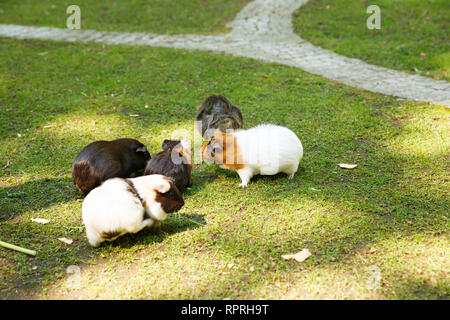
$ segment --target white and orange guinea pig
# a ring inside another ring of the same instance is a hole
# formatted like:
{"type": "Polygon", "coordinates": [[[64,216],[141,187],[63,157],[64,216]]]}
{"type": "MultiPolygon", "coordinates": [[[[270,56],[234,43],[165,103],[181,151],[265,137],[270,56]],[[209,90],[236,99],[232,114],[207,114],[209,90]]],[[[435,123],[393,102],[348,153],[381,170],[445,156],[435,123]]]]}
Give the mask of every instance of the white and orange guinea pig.
{"type": "Polygon", "coordinates": [[[99,246],[105,240],[112,241],[124,234],[129,233],[136,233],[144,228],[153,226],[159,227],[161,221],[166,218],[168,213],[172,213],[180,210],[184,203],[181,193],[170,179],[162,175],[156,174],[133,178],[113,178],[105,181],[98,187],[92,190],[85,198],[82,207],[82,218],[86,228],[86,233],[89,244],[94,247],[99,246]]]}
{"type": "Polygon", "coordinates": [[[301,159],[303,155],[303,149],[302,144],[297,135],[287,128],[270,124],[264,124],[247,130],[234,131],[230,130],[225,133],[220,131],[215,131],[211,140],[203,144],[202,149],[202,158],[208,163],[218,163],[220,167],[237,171],[241,181],[240,186],[244,188],[253,176],[258,174],[265,175],[274,175],[281,172],[287,173],[287,179],[292,179],[298,168],[301,159]]]}

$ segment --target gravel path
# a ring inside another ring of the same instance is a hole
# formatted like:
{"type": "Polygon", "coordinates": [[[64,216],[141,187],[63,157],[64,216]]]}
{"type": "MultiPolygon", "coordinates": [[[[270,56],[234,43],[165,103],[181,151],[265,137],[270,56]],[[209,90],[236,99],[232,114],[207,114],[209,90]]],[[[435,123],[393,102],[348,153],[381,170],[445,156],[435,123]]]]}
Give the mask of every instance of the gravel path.
{"type": "Polygon", "coordinates": [[[360,60],[345,57],[315,46],[293,33],[292,20],[292,13],[309,0],[255,0],[247,5],[230,24],[232,31],[227,34],[215,36],[189,35],[164,35],[137,33],[115,32],[102,32],[91,30],[74,30],[46,27],[38,27],[0,24],[0,36],[22,39],[33,39],[63,41],[97,42],[113,44],[143,45],[194,50],[204,50],[278,63],[299,68],[308,72],[352,86],[375,92],[413,100],[431,102],[441,105],[450,106],[450,83],[443,80],[438,80],[367,64],[360,60]]]}

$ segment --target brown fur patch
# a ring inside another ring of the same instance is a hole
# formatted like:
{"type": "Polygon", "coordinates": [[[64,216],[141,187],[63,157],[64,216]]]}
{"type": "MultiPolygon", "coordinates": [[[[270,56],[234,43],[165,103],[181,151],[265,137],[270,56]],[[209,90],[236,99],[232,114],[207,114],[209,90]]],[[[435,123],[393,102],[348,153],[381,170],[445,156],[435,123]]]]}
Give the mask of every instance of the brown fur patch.
{"type": "Polygon", "coordinates": [[[170,185],[170,189],[168,192],[164,193],[156,192],[155,201],[161,204],[162,209],[167,213],[172,213],[180,210],[183,205],[184,205],[184,201],[180,192],[178,189],[175,185],[175,184],[170,181],[169,180],[170,185]]]}
{"type": "Polygon", "coordinates": [[[228,169],[237,170],[244,168],[244,160],[235,136],[231,134],[227,134],[220,131],[216,131],[211,141],[205,142],[202,147],[202,157],[215,162],[216,163],[225,165],[228,169]],[[213,143],[217,143],[221,146],[220,150],[214,152],[208,150],[208,146],[213,143]]]}
{"type": "Polygon", "coordinates": [[[85,161],[80,161],[73,164],[72,171],[72,176],[74,183],[79,191],[85,196],[94,188],[100,185],[101,179],[95,174],[94,169],[90,163],[85,161]]]}
{"type": "Polygon", "coordinates": [[[244,168],[244,163],[240,149],[236,139],[237,138],[232,135],[227,135],[225,138],[224,142],[226,147],[224,147],[224,151],[225,151],[223,156],[225,161],[224,164],[226,167],[231,169],[238,170],[244,168]],[[226,153],[231,149],[232,150],[231,157],[231,163],[229,158],[230,154],[226,153]]]}
{"type": "Polygon", "coordinates": [[[127,185],[127,191],[129,192],[136,198],[140,201],[143,206],[145,206],[145,202],[144,201],[137,190],[133,182],[129,179],[124,179],[124,180],[127,185]]]}
{"type": "Polygon", "coordinates": [[[211,142],[212,141],[207,141],[204,143],[203,144],[201,148],[201,153],[202,159],[212,160],[208,155],[206,152],[208,146],[211,142]]]}

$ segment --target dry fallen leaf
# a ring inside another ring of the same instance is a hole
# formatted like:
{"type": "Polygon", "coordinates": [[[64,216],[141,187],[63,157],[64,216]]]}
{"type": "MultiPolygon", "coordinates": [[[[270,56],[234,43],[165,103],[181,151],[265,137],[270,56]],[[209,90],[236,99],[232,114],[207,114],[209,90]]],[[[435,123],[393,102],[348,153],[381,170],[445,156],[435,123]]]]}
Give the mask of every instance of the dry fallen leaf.
{"type": "Polygon", "coordinates": [[[287,259],[285,260],[292,259],[293,259],[299,262],[302,262],[309,258],[312,254],[311,253],[308,249],[303,249],[303,250],[295,254],[292,254],[282,255],[282,258],[287,259]]]}
{"type": "Polygon", "coordinates": [[[31,221],[34,222],[40,223],[42,224],[46,224],[50,222],[51,221],[47,219],[37,218],[31,218],[31,221]]]}
{"type": "Polygon", "coordinates": [[[377,249],[373,247],[366,252],[369,254],[371,254],[376,252],[377,250],[377,249]]]}
{"type": "Polygon", "coordinates": [[[70,245],[71,244],[73,243],[73,240],[68,238],[62,237],[57,239],[65,243],[70,245]]]}
{"type": "Polygon", "coordinates": [[[338,166],[344,169],[352,169],[358,166],[355,164],[348,164],[340,163],[342,164],[338,164],[338,166]]]}

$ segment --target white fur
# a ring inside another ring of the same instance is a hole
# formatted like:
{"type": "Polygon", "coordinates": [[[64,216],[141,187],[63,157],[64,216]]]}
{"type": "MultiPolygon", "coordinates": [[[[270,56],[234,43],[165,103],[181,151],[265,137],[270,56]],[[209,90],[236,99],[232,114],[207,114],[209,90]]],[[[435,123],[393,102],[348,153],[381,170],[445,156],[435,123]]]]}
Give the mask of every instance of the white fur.
{"type": "Polygon", "coordinates": [[[186,139],[182,139],[184,140],[181,140],[181,144],[182,148],[190,152],[191,148],[190,141],[186,139]]]}
{"type": "Polygon", "coordinates": [[[91,246],[96,247],[106,240],[102,237],[102,233],[119,231],[121,233],[110,241],[126,233],[136,233],[145,228],[165,219],[167,215],[162,209],[160,204],[154,201],[156,193],[155,190],[162,192],[167,192],[170,188],[170,184],[164,179],[162,175],[149,175],[130,179],[133,183],[141,198],[146,201],[147,206],[145,208],[140,201],[127,190],[128,186],[124,180],[119,178],[113,178],[106,181],[101,185],[90,192],[86,197],[82,206],[82,216],[86,229],[87,238],[91,246]],[[147,218],[143,217],[145,212],[152,218],[147,218]]]}
{"type": "Polygon", "coordinates": [[[237,171],[242,182],[240,186],[244,188],[255,174],[267,175],[273,175],[282,172],[288,174],[288,179],[292,179],[298,168],[299,163],[303,155],[303,149],[302,144],[298,137],[292,131],[287,128],[270,124],[264,124],[247,130],[243,130],[233,133],[236,138],[236,142],[243,157],[244,168],[237,171]]]}

